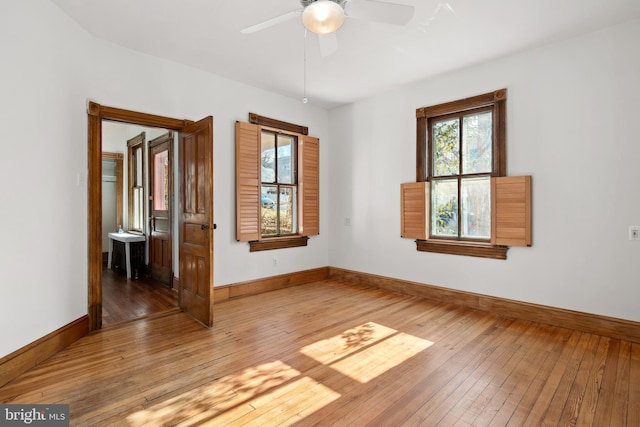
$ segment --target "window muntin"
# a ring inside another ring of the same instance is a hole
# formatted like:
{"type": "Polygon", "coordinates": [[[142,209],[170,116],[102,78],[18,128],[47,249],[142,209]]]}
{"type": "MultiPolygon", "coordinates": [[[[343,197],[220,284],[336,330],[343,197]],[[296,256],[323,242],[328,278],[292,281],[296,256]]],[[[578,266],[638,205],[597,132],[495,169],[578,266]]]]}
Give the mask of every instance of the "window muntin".
{"type": "Polygon", "coordinates": [[[468,111],[429,118],[427,128],[431,161],[428,180],[432,182],[431,190],[430,237],[443,239],[489,241],[491,237],[491,191],[490,178],[493,173],[493,107],[489,106],[468,111]]]}
{"type": "Polygon", "coordinates": [[[261,151],[260,155],[261,169],[261,219],[262,237],[274,237],[292,235],[297,234],[297,183],[296,158],[297,137],[291,135],[265,130],[261,131],[261,151]]]}

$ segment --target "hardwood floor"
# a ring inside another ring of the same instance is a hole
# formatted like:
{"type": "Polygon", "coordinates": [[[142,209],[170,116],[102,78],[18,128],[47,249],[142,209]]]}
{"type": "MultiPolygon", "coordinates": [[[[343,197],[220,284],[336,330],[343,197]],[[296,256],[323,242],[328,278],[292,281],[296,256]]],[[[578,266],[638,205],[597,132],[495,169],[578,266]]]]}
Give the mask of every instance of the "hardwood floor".
{"type": "Polygon", "coordinates": [[[142,277],[138,279],[129,279],[113,270],[103,268],[102,275],[102,316],[103,326],[139,318],[168,311],[178,311],[177,292],[171,289],[166,285],[149,277],[142,277]]]}
{"type": "Polygon", "coordinates": [[[71,425],[163,425],[268,426],[272,425],[471,426],[549,426],[554,425],[640,426],[640,344],[519,320],[371,288],[328,280],[216,304],[214,328],[207,329],[180,312],[119,325],[91,334],[0,389],[0,403],[70,403],[71,425]]]}

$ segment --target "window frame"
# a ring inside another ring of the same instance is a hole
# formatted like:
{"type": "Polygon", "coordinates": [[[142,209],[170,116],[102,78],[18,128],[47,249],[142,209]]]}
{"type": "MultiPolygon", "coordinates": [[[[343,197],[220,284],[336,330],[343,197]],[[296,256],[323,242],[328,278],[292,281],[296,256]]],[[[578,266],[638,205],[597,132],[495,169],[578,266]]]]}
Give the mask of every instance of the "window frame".
{"type": "Polygon", "coordinates": [[[145,160],[146,152],[145,148],[146,144],[146,135],[143,131],[142,133],[127,141],[127,158],[128,180],[128,207],[127,230],[139,233],[145,233],[146,225],[146,199],[145,195],[146,179],[145,160]],[[135,227],[135,190],[138,190],[142,195],[139,208],[139,220],[141,227],[135,227]],[[141,185],[136,185],[138,173],[141,177],[141,185]],[[138,170],[138,157],[140,158],[140,170],[138,170]],[[139,150],[139,156],[135,153],[139,150]]]}
{"type": "MultiPolygon", "coordinates": [[[[416,131],[416,181],[431,183],[435,180],[432,172],[433,166],[432,123],[448,116],[453,117],[460,117],[473,110],[487,109],[492,111],[492,165],[491,178],[506,176],[506,107],[507,89],[501,89],[476,96],[427,107],[417,108],[416,113],[417,126],[416,131]]],[[[451,238],[436,236],[431,236],[431,230],[425,239],[416,239],[417,250],[421,251],[462,255],[466,255],[505,259],[508,247],[492,244],[490,240],[451,238]]],[[[427,221],[431,222],[431,207],[427,213],[427,221]]],[[[492,233],[495,226],[492,214],[492,233]]]]}
{"type": "Polygon", "coordinates": [[[250,252],[293,247],[306,246],[310,236],[319,235],[319,200],[320,196],[319,139],[308,135],[308,128],[258,115],[249,112],[249,122],[236,121],[236,241],[249,242],[250,252]],[[262,237],[261,228],[261,172],[260,159],[261,133],[262,129],[297,136],[297,151],[295,165],[297,172],[297,207],[296,234],[270,237],[262,237]]]}

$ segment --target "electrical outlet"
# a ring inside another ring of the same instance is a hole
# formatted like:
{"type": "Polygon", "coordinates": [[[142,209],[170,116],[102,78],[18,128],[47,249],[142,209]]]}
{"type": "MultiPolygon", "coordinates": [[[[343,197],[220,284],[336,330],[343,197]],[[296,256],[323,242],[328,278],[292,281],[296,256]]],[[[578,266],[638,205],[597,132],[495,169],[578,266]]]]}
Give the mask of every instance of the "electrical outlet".
{"type": "Polygon", "coordinates": [[[640,226],[629,226],[629,240],[640,240],[640,226]]]}

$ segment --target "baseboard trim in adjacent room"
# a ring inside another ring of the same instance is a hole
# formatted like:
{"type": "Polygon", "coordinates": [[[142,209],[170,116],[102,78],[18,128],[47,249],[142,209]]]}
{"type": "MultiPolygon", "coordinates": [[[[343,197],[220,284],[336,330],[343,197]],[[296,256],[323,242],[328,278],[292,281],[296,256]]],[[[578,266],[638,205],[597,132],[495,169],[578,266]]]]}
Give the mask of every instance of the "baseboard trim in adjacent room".
{"type": "Polygon", "coordinates": [[[89,320],[87,314],[78,319],[23,347],[5,356],[0,359],[0,387],[68,346],[89,333],[89,320]]]}
{"type": "Polygon", "coordinates": [[[312,282],[317,281],[325,280],[329,278],[329,267],[318,268],[263,278],[244,282],[214,287],[214,304],[237,298],[261,293],[312,282]]]}
{"type": "Polygon", "coordinates": [[[640,344],[640,323],[623,319],[523,302],[446,288],[414,282],[342,269],[329,266],[329,278],[355,284],[378,288],[412,296],[416,296],[435,301],[449,303],[518,319],[531,321],[634,342],[640,344]]]}

